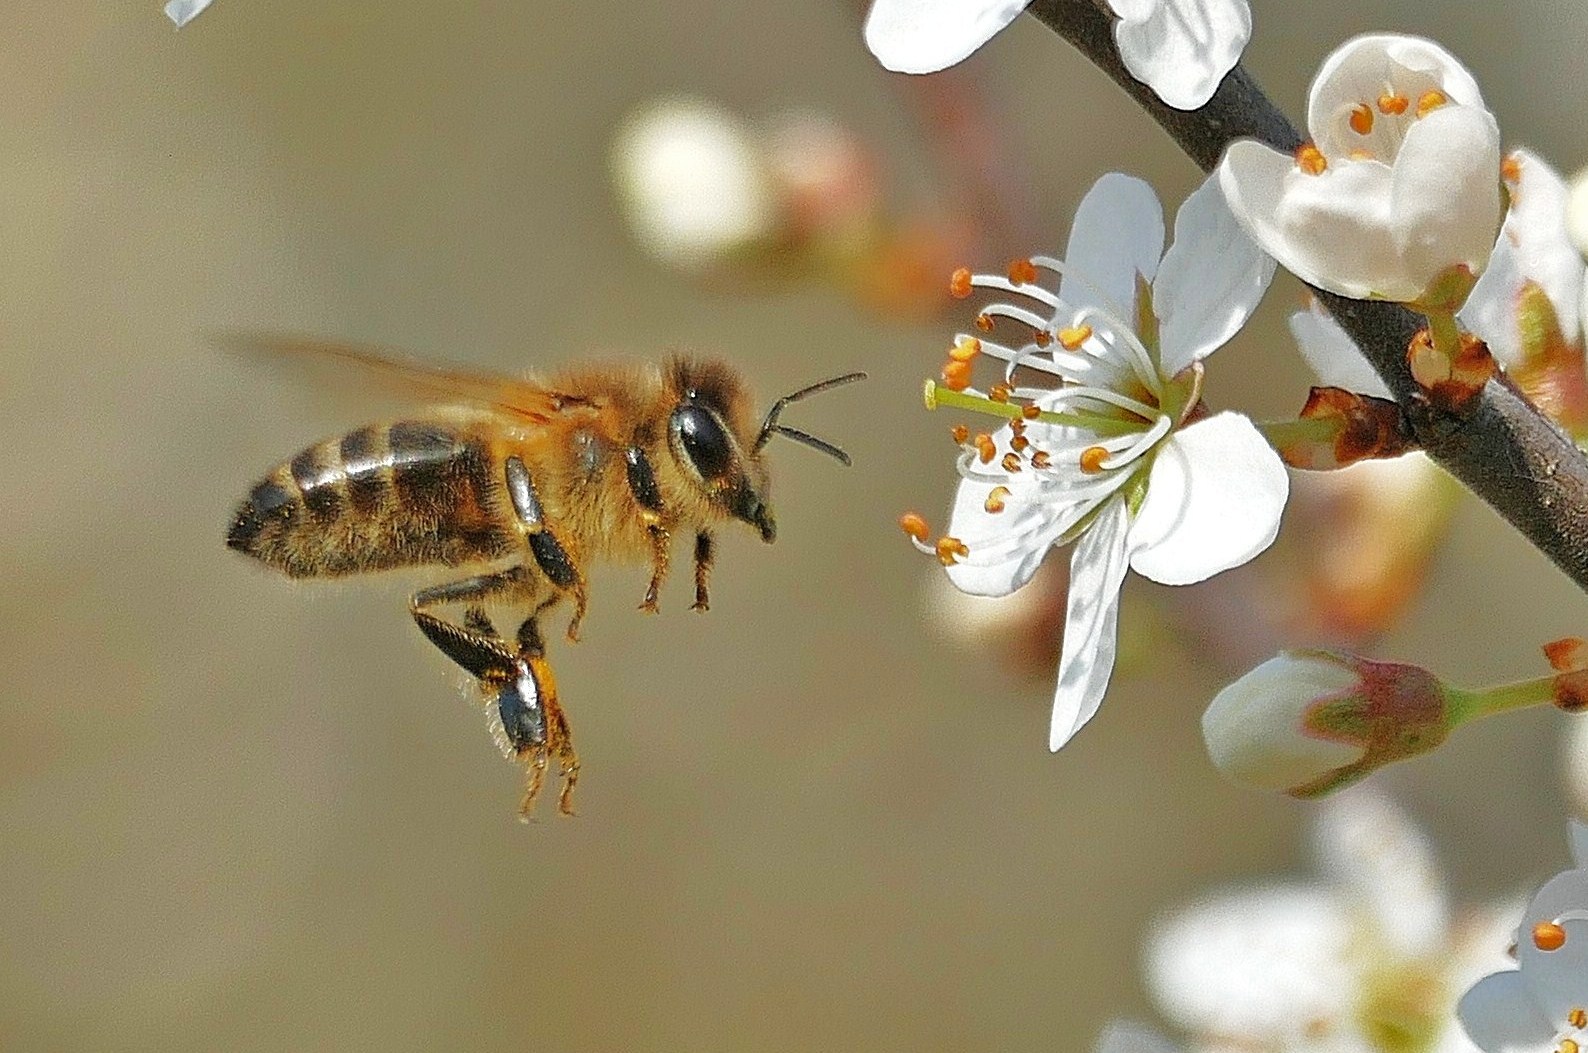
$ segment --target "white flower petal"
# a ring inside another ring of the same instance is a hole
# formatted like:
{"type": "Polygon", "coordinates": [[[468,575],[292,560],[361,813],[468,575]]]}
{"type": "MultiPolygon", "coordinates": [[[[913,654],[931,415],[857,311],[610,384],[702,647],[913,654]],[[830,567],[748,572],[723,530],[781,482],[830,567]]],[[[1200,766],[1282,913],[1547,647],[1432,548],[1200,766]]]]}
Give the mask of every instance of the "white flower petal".
{"type": "Polygon", "coordinates": [[[1466,264],[1476,274],[1487,264],[1501,221],[1499,167],[1501,158],[1499,132],[1494,118],[1487,110],[1458,106],[1443,106],[1414,123],[1407,132],[1394,168],[1390,202],[1393,237],[1403,273],[1414,283],[1420,280],[1425,287],[1439,272],[1455,264],[1466,264]]]}
{"type": "MultiPolygon", "coordinates": [[[[1030,580],[1053,544],[1128,480],[1122,472],[1069,487],[1031,471],[1008,474],[998,466],[1003,456],[1011,451],[1012,430],[1005,426],[991,435],[997,451],[992,463],[974,465],[977,474],[998,479],[997,483],[963,478],[957,488],[947,534],[964,542],[971,552],[967,560],[947,566],[948,579],[961,591],[977,596],[1000,597],[1013,592],[1030,580]],[[992,489],[1000,484],[1009,488],[1002,513],[989,513],[984,505],[992,489]]],[[[1040,448],[1064,429],[1034,423],[1025,434],[1040,448]]]]}
{"type": "Polygon", "coordinates": [[[864,31],[867,46],[885,68],[902,73],[931,73],[959,63],[1018,17],[1031,0],[875,0],[866,20],[864,31]]]}
{"type": "MultiPolygon", "coordinates": [[[[1523,923],[1524,937],[1534,924],[1541,922],[1550,922],[1567,913],[1588,911],[1588,870],[1576,869],[1562,872],[1545,883],[1529,902],[1523,923]]],[[[1588,936],[1583,941],[1588,944],[1588,936]]]]}
{"type": "Polygon", "coordinates": [[[1550,165],[1528,151],[1518,150],[1510,155],[1519,175],[1511,190],[1511,203],[1489,263],[1459,314],[1463,325],[1483,339],[1501,362],[1512,366],[1523,357],[1517,309],[1524,282],[1532,281],[1547,295],[1566,339],[1575,340],[1581,336],[1580,300],[1584,279],[1584,261],[1567,233],[1567,186],[1550,165]]]}
{"type": "Polygon", "coordinates": [[[1288,491],[1288,475],[1278,456],[1247,417],[1226,411],[1179,430],[1161,445],[1151,470],[1146,497],[1131,527],[1131,565],[1137,572],[1163,584],[1191,584],[1248,561],[1268,547],[1276,537],[1288,491]]]}
{"type": "MultiPolygon", "coordinates": [[[[1376,143],[1375,137],[1365,139],[1349,127],[1350,110],[1363,103],[1374,103],[1390,86],[1414,103],[1427,91],[1438,90],[1458,106],[1486,109],[1475,78],[1455,57],[1435,43],[1422,38],[1393,34],[1368,34],[1347,40],[1327,57],[1314,78],[1309,93],[1307,124],[1313,142],[1330,158],[1347,156],[1355,148],[1376,143]]],[[[1384,127],[1374,129],[1374,137],[1389,131],[1390,122],[1378,122],[1384,127]]]]}
{"type": "Polygon", "coordinates": [[[1520,971],[1512,970],[1494,974],[1479,981],[1460,999],[1457,1009],[1459,1020],[1470,1038],[1486,1053],[1554,1053],[1556,1032],[1554,1027],[1540,1015],[1528,994],[1520,971]]]}
{"type": "Polygon", "coordinates": [[[1572,854],[1575,861],[1580,869],[1588,870],[1588,823],[1572,820],[1569,824],[1569,835],[1572,854]]]}
{"type": "Polygon", "coordinates": [[[170,0],[164,6],[164,14],[179,28],[185,25],[212,4],[212,0],[170,0]]]}
{"type": "Polygon", "coordinates": [[[1094,1048],[1094,1053],[1181,1053],[1180,1049],[1153,1029],[1133,1021],[1113,1020],[1105,1027],[1094,1048]]]}
{"type": "MultiPolygon", "coordinates": [[[[1558,1031],[1566,1031],[1568,1016],[1573,1010],[1588,1007],[1588,920],[1567,920],[1560,923],[1566,934],[1564,945],[1555,951],[1541,951],[1524,933],[1517,952],[1523,981],[1531,1001],[1544,1019],[1553,1023],[1558,1031]]],[[[1576,904],[1579,911],[1588,910],[1588,900],[1579,899],[1576,904]]]]}
{"type": "Polygon", "coordinates": [[[1122,61],[1133,77],[1151,87],[1165,104],[1181,110],[1196,109],[1208,101],[1231,68],[1237,63],[1251,35],[1251,14],[1246,0],[1160,0],[1152,5],[1134,0],[1111,0],[1110,4],[1119,19],[1113,30],[1122,61]]]}
{"type": "Polygon", "coordinates": [[[1484,340],[1496,360],[1506,367],[1513,367],[1522,361],[1522,336],[1519,325],[1518,298],[1525,280],[1515,244],[1502,230],[1485,269],[1458,314],[1461,326],[1484,340]]]}
{"type": "Polygon", "coordinates": [[[1392,397],[1387,387],[1343,327],[1313,298],[1306,309],[1293,313],[1289,319],[1290,329],[1302,355],[1323,386],[1337,387],[1367,395],[1388,399],[1392,397]]]}
{"type": "Polygon", "coordinates": [[[1449,922],[1448,909],[1442,879],[1428,836],[1388,797],[1367,787],[1355,787],[1325,800],[1313,831],[1321,866],[1371,915],[1372,929],[1394,951],[1412,960],[1443,943],[1449,922]]]}
{"type": "Polygon", "coordinates": [[[1075,308],[1097,307],[1117,316],[1121,322],[1133,326],[1138,275],[1150,283],[1156,273],[1163,253],[1164,229],[1161,207],[1153,189],[1145,181],[1116,172],[1103,175],[1091,188],[1076,209],[1064,258],[1070,272],[1060,279],[1059,297],[1075,308]]]}
{"type": "Polygon", "coordinates": [[[1408,301],[1421,293],[1426,284],[1403,280],[1389,230],[1392,175],[1390,167],[1370,162],[1342,163],[1313,176],[1299,170],[1293,157],[1256,142],[1245,140],[1230,144],[1216,172],[1232,212],[1261,247],[1287,269],[1310,284],[1353,298],[1383,297],[1408,301]]]}
{"type": "Polygon", "coordinates": [[[1128,515],[1123,498],[1110,498],[1075,546],[1072,558],[1065,627],[1050,732],[1049,750],[1057,751],[1095,714],[1108,687],[1116,654],[1119,593],[1128,564],[1126,545],[1128,515]]]}
{"type": "Polygon", "coordinates": [[[1580,252],[1588,256],[1588,170],[1582,170],[1572,177],[1569,191],[1567,225],[1570,237],[1580,252]]]}
{"type": "Polygon", "coordinates": [[[1280,886],[1223,895],[1192,906],[1153,927],[1146,972],[1150,992],[1164,1016],[1193,1033],[1238,1037],[1258,1048],[1299,1046],[1309,1021],[1336,1019],[1351,1011],[1358,992],[1357,979],[1348,964],[1353,921],[1336,898],[1314,887],[1280,886]]]}
{"type": "Polygon", "coordinates": [[[1160,354],[1163,373],[1171,378],[1223,345],[1244,325],[1260,301],[1273,276],[1275,263],[1244,231],[1231,212],[1214,177],[1210,176],[1181,206],[1175,220],[1174,241],[1163,258],[1153,285],[1153,306],[1160,323],[1160,354]]]}

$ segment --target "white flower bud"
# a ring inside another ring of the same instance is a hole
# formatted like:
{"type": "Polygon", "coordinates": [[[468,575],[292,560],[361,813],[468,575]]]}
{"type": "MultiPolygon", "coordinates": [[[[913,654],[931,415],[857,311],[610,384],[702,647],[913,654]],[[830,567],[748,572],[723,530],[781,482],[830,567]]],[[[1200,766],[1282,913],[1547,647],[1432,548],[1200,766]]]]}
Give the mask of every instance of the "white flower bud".
{"type": "Polygon", "coordinates": [[[777,222],[777,205],[756,137],[733,113],[707,102],[671,98],[631,115],[616,135],[613,148],[613,168],[618,192],[637,240],[650,255],[678,267],[700,268],[721,262],[726,255],[770,236],[777,222]]]}
{"type": "Polygon", "coordinates": [[[1348,694],[1359,685],[1356,673],[1350,666],[1325,653],[1284,652],[1263,663],[1219,692],[1203,716],[1203,734],[1212,762],[1229,777],[1244,784],[1283,791],[1307,784],[1338,768],[1360,760],[1363,750],[1309,735],[1302,725],[1308,709],[1320,700],[1348,694]]]}
{"type": "Polygon", "coordinates": [[[1218,693],[1203,717],[1204,740],[1215,766],[1236,781],[1301,797],[1320,796],[1346,786],[1387,763],[1430,751],[1446,738],[1452,724],[1446,688],[1428,672],[1414,666],[1369,661],[1353,655],[1322,651],[1291,651],[1273,657],[1218,693]]]}

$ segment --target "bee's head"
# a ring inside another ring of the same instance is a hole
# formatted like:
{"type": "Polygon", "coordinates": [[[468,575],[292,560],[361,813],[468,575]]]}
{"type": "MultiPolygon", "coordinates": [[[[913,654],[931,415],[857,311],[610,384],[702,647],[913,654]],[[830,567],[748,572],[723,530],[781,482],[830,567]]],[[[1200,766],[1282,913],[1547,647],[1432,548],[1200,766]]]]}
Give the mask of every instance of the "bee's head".
{"type": "Polygon", "coordinates": [[[708,499],[723,512],[756,528],[764,542],[775,541],[776,527],[769,501],[769,478],[761,453],[771,434],[785,435],[837,458],[846,465],[850,463],[846,453],[829,443],[778,423],[779,414],[787,404],[833,386],[862,378],[864,374],[851,374],[808,387],[778,400],[758,428],[750,415],[750,397],[739,375],[721,362],[673,361],[669,378],[678,398],[668,422],[669,449],[685,473],[701,486],[708,499]]]}

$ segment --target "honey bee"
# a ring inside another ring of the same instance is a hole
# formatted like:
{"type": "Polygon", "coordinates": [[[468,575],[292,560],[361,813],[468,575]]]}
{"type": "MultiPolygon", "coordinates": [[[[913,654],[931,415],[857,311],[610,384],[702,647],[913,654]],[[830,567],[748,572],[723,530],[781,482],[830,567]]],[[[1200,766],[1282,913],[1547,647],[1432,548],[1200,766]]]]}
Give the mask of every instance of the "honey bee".
{"type": "Polygon", "coordinates": [[[401,360],[368,348],[289,340],[244,338],[253,349],[355,367],[426,399],[426,407],[405,418],[370,424],[306,448],[256,484],[232,516],[225,543],[294,578],[334,578],[404,567],[445,567],[462,576],[411,593],[409,613],[426,638],[474,678],[487,705],[497,745],[526,769],[520,816],[529,818],[551,758],[562,776],[558,811],[568,815],[580,767],[546,654],[539,620],[564,599],[574,606],[565,635],[574,642],[587,609],[586,567],[595,560],[650,563],[651,575],[640,609],[655,613],[675,534],[693,534],[694,610],[706,611],[716,526],[736,519],[769,543],[776,538],[763,447],[778,434],[850,464],[842,449],[779,421],[789,404],[865,376],[850,372],[778,398],[757,428],[744,380],[726,363],[677,357],[643,367],[579,368],[542,382],[401,360]],[[518,621],[512,637],[500,633],[488,608],[504,610],[518,621]]]}

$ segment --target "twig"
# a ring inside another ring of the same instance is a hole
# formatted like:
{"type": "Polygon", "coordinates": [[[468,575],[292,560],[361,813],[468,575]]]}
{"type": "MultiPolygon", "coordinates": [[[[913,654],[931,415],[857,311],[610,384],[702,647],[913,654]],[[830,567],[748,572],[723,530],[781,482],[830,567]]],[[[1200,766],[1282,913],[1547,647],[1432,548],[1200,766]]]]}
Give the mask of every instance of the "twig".
{"type": "MultiPolygon", "coordinates": [[[[1419,316],[1396,304],[1353,300],[1315,289],[1320,301],[1347,331],[1391,390],[1419,444],[1441,465],[1499,513],[1581,587],[1588,591],[1588,461],[1569,438],[1502,377],[1489,381],[1479,396],[1458,412],[1433,406],[1412,376],[1405,357],[1408,343],[1421,324],[1419,316]]],[[[1211,171],[1230,142],[1248,136],[1289,153],[1302,143],[1302,136],[1241,65],[1231,71],[1206,105],[1195,112],[1171,109],[1125,70],[1114,42],[1109,16],[1088,0],[1036,0],[1027,11],[1086,55],[1154,118],[1204,171],[1211,171]]]]}

